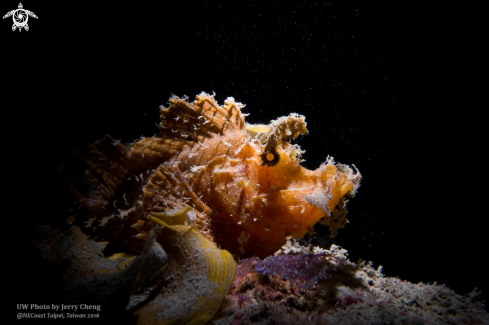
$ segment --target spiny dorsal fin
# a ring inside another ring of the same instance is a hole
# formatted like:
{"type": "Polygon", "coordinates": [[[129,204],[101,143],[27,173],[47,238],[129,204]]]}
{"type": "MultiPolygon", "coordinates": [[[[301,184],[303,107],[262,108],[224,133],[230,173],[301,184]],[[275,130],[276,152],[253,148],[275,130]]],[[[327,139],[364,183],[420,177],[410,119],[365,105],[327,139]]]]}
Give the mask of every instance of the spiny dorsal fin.
{"type": "Polygon", "coordinates": [[[161,107],[161,122],[160,127],[161,135],[168,135],[170,130],[181,130],[189,134],[209,136],[208,133],[213,133],[221,135],[230,127],[233,129],[242,129],[244,126],[244,119],[240,109],[245,106],[235,102],[233,97],[226,98],[224,106],[219,106],[214,99],[214,95],[209,95],[204,92],[197,96],[195,101],[191,103],[174,95],[169,101],[170,107],[161,107]]]}
{"type": "Polygon", "coordinates": [[[131,155],[143,158],[155,167],[172,157],[187,149],[191,149],[197,142],[202,143],[208,138],[212,138],[216,136],[222,136],[227,130],[232,131],[241,130],[246,133],[246,128],[243,114],[240,112],[243,105],[234,101],[232,97],[228,98],[223,106],[219,106],[214,99],[214,95],[209,95],[204,92],[197,96],[195,101],[191,103],[186,100],[174,95],[169,100],[170,105],[168,108],[161,106],[161,122],[158,126],[160,132],[156,136],[149,138],[143,138],[132,145],[132,151],[131,155]]]}

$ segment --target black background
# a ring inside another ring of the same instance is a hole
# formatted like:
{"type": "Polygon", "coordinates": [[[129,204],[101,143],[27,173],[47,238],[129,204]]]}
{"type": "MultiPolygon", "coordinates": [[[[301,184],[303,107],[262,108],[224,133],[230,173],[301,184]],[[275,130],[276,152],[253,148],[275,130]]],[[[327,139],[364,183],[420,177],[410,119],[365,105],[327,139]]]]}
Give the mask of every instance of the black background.
{"type": "MultiPolygon", "coordinates": [[[[165,105],[171,94],[193,97],[202,91],[215,92],[220,105],[229,95],[246,105],[247,122],[262,123],[293,112],[305,115],[310,134],[297,140],[305,151],[305,167],[316,168],[331,154],[338,162],[356,165],[364,177],[357,195],[349,204],[349,223],[334,240],[349,251],[351,260],[364,259],[384,266],[383,273],[416,283],[422,281],[444,283],[462,295],[480,287],[486,298],[489,288],[485,280],[488,242],[485,204],[486,122],[482,112],[488,108],[478,98],[480,90],[474,82],[481,74],[476,55],[480,52],[481,40],[474,42],[465,31],[478,29],[467,8],[449,9],[426,5],[373,3],[364,1],[269,1],[223,2],[211,5],[206,1],[121,4],[71,3],[48,4],[23,1],[24,8],[33,11],[39,18],[29,18],[30,31],[12,32],[10,18],[2,20],[0,24],[2,76],[2,155],[4,178],[4,252],[9,254],[4,262],[14,274],[36,278],[35,270],[28,270],[28,255],[23,251],[32,223],[66,212],[57,210],[51,192],[53,172],[69,153],[86,142],[93,142],[108,134],[125,142],[154,134],[159,120],[159,105],[165,105]]],[[[2,15],[18,6],[16,2],[3,1],[1,7],[2,15]]],[[[22,292],[23,300],[28,303],[30,292],[22,292]]]]}

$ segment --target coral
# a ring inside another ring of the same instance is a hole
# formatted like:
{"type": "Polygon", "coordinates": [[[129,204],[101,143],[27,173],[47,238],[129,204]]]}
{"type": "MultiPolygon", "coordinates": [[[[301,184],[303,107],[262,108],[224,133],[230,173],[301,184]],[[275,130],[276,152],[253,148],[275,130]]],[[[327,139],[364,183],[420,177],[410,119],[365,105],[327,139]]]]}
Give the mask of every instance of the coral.
{"type": "Polygon", "coordinates": [[[157,296],[153,299],[147,299],[150,295],[146,293],[148,286],[143,286],[138,292],[134,292],[128,307],[132,314],[137,316],[139,324],[157,323],[162,324],[202,324],[209,320],[218,309],[221,301],[228,291],[234,276],[234,261],[232,257],[227,251],[219,249],[201,234],[193,224],[193,219],[189,218],[185,208],[180,213],[166,214],[151,214],[150,220],[163,227],[157,241],[167,248],[170,263],[158,275],[150,292],[155,292],[157,296]],[[169,249],[172,245],[177,246],[179,250],[169,249]],[[165,284],[163,288],[159,287],[161,283],[165,284]]]}
{"type": "Polygon", "coordinates": [[[151,217],[159,225],[149,234],[146,247],[140,255],[136,257],[125,253],[117,253],[105,258],[103,251],[107,243],[90,240],[78,227],[72,226],[63,236],[48,227],[41,227],[39,231],[44,233],[40,253],[36,259],[58,265],[68,261],[68,267],[62,272],[63,282],[60,295],[63,303],[87,303],[104,305],[104,320],[114,320],[113,317],[122,318],[127,308],[127,314],[133,317],[138,324],[157,323],[162,324],[171,323],[202,324],[209,320],[218,309],[221,301],[228,291],[234,276],[234,260],[228,252],[220,249],[202,235],[192,223],[193,220],[181,214],[176,213],[172,215],[155,215],[151,217]],[[174,246],[180,248],[175,251],[174,246]]]}
{"type": "MultiPolygon", "coordinates": [[[[311,254],[309,253],[316,254],[320,254],[330,252],[330,251],[316,246],[310,245],[306,246],[300,245],[300,243],[293,238],[288,238],[287,241],[274,255],[298,255],[311,254]]],[[[335,251],[339,249],[337,245],[333,245],[330,249],[331,251],[335,251]]],[[[343,255],[347,251],[342,251],[343,255]]]]}
{"type": "Polygon", "coordinates": [[[136,258],[128,258],[121,255],[107,258],[103,256],[103,251],[107,243],[90,240],[78,227],[72,226],[63,235],[47,227],[43,226],[38,231],[43,233],[45,243],[50,244],[40,246],[41,251],[34,261],[33,267],[38,273],[49,265],[48,271],[61,274],[60,288],[51,285],[50,290],[59,290],[58,295],[60,300],[65,304],[83,304],[97,305],[104,304],[104,309],[100,311],[102,318],[108,322],[122,319],[133,286],[151,247],[148,245],[141,255],[136,258]]]}
{"type": "Polygon", "coordinates": [[[298,247],[290,242],[277,254],[264,260],[256,258],[238,261],[235,278],[230,291],[212,322],[215,325],[234,324],[417,324],[489,324],[489,315],[481,302],[477,300],[478,293],[476,289],[468,295],[461,296],[443,285],[420,283],[416,284],[385,276],[381,272],[381,266],[376,270],[371,267],[372,263],[359,262],[353,263],[346,258],[346,250],[334,245],[328,250],[319,249],[319,253],[314,253],[315,247],[298,247]],[[286,255],[286,251],[296,255],[286,255]],[[291,246],[296,249],[290,251],[291,246]]]}

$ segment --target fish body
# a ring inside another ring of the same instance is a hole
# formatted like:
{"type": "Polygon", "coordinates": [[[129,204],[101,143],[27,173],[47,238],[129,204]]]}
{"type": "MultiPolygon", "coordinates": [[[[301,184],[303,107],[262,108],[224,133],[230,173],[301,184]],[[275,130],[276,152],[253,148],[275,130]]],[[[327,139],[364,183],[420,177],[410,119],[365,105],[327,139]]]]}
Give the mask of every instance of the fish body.
{"type": "Polygon", "coordinates": [[[186,204],[196,209],[197,225],[207,236],[219,246],[240,257],[258,256],[263,257],[270,255],[281,247],[289,236],[300,238],[321,219],[330,226],[335,234],[337,228],[342,228],[346,222],[345,198],[353,195],[359,186],[360,174],[347,166],[336,164],[330,159],[313,172],[299,165],[302,152],[298,145],[290,144],[291,140],[302,134],[308,134],[304,116],[294,114],[272,121],[268,127],[260,127],[261,132],[253,132],[254,126],[246,124],[241,109],[243,105],[235,102],[233,98],[228,98],[223,106],[219,106],[212,97],[202,92],[192,104],[175,96],[170,99],[170,108],[161,107],[160,133],[153,138],[144,138],[132,145],[131,155],[136,157],[143,156],[152,161],[162,162],[152,173],[144,189],[143,210],[147,212],[162,212],[186,204]]]}

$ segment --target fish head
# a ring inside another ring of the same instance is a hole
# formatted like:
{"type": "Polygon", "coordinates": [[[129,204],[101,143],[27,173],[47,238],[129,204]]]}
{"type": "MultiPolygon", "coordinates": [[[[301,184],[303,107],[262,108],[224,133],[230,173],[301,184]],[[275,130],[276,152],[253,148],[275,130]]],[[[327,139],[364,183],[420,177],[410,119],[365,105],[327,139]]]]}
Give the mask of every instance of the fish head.
{"type": "Polygon", "coordinates": [[[302,151],[297,144],[291,144],[290,141],[299,134],[307,134],[303,117],[296,114],[290,116],[279,119],[277,123],[270,125],[268,134],[260,140],[262,144],[260,150],[256,150],[254,159],[249,159],[247,170],[255,172],[248,173],[249,179],[246,188],[246,197],[251,198],[246,205],[246,217],[242,223],[253,240],[260,243],[259,247],[270,247],[270,254],[273,249],[281,246],[289,236],[300,238],[306,234],[319,220],[331,226],[331,236],[335,236],[338,228],[342,228],[347,223],[345,205],[348,198],[353,196],[359,186],[360,173],[345,165],[335,163],[333,158],[329,158],[315,170],[309,170],[300,165],[302,151]]]}
{"type": "MultiPolygon", "coordinates": [[[[297,148],[286,150],[278,145],[274,150],[273,165],[266,162],[261,165],[257,181],[259,185],[260,193],[254,201],[262,206],[259,212],[263,219],[268,220],[275,225],[275,229],[299,239],[322,218],[330,218],[343,208],[345,199],[354,195],[359,185],[360,174],[346,165],[336,164],[331,157],[314,171],[308,170],[300,165],[300,158],[297,154],[297,148]]],[[[263,157],[272,158],[271,153],[263,153],[263,157]]]]}

